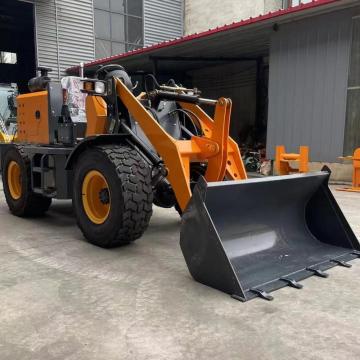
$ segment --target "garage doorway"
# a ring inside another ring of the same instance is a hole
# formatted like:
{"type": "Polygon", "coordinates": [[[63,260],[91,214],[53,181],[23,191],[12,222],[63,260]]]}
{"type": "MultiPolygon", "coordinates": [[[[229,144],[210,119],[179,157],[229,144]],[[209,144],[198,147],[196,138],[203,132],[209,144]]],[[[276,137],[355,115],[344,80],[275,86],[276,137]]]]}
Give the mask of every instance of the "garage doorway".
{"type": "Polygon", "coordinates": [[[1,0],[0,7],[0,84],[6,85],[16,84],[20,93],[27,92],[27,83],[30,78],[36,75],[35,46],[35,37],[34,14],[33,4],[12,0],[1,0]]]}

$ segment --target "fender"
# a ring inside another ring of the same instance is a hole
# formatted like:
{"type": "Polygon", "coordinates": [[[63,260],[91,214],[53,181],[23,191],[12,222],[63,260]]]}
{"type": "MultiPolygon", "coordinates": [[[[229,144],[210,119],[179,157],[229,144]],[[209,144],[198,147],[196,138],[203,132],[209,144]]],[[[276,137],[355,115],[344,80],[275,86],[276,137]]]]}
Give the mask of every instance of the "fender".
{"type": "Polygon", "coordinates": [[[87,137],[79,143],[78,143],[69,156],[66,162],[65,167],[66,170],[72,170],[73,166],[80,154],[88,148],[94,146],[99,145],[110,144],[123,143],[125,139],[130,136],[127,134],[102,134],[104,135],[99,135],[87,137]]]}

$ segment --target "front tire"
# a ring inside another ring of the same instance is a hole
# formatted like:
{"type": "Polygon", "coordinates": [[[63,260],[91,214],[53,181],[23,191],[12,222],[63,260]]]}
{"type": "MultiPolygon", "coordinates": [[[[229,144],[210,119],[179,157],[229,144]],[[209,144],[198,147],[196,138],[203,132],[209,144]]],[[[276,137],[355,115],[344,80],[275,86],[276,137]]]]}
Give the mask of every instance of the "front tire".
{"type": "Polygon", "coordinates": [[[20,217],[33,216],[41,216],[49,209],[52,199],[33,192],[31,186],[31,167],[30,160],[21,145],[15,145],[10,147],[8,151],[4,155],[2,176],[3,186],[6,201],[11,212],[13,214],[20,217]]]}
{"type": "Polygon", "coordinates": [[[78,224],[85,237],[89,242],[101,247],[109,248],[129,243],[141,237],[148,226],[152,213],[152,203],[153,199],[150,168],[136,151],[126,145],[105,145],[92,148],[81,154],[75,166],[73,202],[78,224]]]}

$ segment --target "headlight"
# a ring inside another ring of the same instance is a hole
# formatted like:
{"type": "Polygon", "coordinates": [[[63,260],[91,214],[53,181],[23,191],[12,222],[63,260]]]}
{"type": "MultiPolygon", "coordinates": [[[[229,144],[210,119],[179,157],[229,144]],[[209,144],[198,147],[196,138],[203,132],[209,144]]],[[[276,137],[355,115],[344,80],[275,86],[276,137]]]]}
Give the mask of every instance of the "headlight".
{"type": "Polygon", "coordinates": [[[94,87],[95,93],[101,94],[104,94],[105,92],[105,83],[101,82],[95,82],[95,89],[94,87]]]}
{"type": "Polygon", "coordinates": [[[90,95],[97,95],[106,96],[107,94],[107,87],[105,82],[103,81],[92,79],[85,79],[87,80],[83,80],[83,88],[81,91],[90,95]]]}
{"type": "Polygon", "coordinates": [[[91,81],[88,81],[84,82],[83,90],[87,91],[89,92],[94,91],[94,83],[91,81]]]}

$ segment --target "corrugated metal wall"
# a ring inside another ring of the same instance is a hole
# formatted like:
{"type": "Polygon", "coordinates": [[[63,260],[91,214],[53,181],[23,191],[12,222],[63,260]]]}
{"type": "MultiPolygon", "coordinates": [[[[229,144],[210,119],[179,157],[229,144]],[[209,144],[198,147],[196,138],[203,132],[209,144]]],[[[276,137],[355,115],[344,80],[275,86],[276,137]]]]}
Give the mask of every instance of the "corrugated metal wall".
{"type": "Polygon", "coordinates": [[[146,46],[167,40],[183,36],[183,32],[184,0],[144,0],[144,46],[146,46]]]}
{"type": "Polygon", "coordinates": [[[94,38],[93,15],[93,0],[35,0],[36,35],[37,45],[37,60],[38,66],[43,66],[50,67],[54,70],[51,74],[52,78],[56,79],[62,76],[67,68],[82,61],[86,62],[94,59],[94,38]]]}
{"type": "Polygon", "coordinates": [[[35,3],[35,24],[36,38],[37,60],[37,66],[42,66],[49,67],[53,69],[52,77],[57,78],[59,77],[58,59],[58,47],[57,34],[56,17],[55,4],[54,0],[49,1],[43,0],[37,0],[35,3]]]}
{"type": "Polygon", "coordinates": [[[58,14],[59,47],[60,65],[61,71],[64,71],[65,69],[81,62],[86,62],[94,59],[94,36],[93,13],[93,0],[57,0],[58,14]]]}
{"type": "MultiPolygon", "coordinates": [[[[344,155],[351,155],[356,148],[360,147],[360,16],[353,19],[352,40],[351,54],[347,100],[347,111],[345,131],[344,142],[344,155]]],[[[359,16],[360,14],[360,8],[359,10],[359,16]]]]}
{"type": "Polygon", "coordinates": [[[351,23],[352,9],[346,10],[280,26],[279,31],[274,33],[271,40],[270,62],[269,97],[269,110],[267,140],[267,156],[273,158],[276,145],[282,144],[286,145],[289,151],[296,151],[298,145],[306,145],[310,146],[311,161],[325,161],[334,162],[343,152],[344,129],[346,109],[346,100],[351,32],[351,23]]]}

